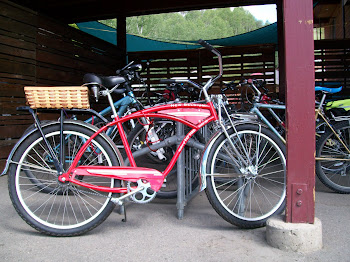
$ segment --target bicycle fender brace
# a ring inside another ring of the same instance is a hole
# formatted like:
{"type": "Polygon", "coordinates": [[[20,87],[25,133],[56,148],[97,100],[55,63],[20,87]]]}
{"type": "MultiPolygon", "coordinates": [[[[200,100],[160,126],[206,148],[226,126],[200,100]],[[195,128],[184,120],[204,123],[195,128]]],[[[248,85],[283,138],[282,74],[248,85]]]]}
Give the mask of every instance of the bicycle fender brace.
{"type": "MultiPolygon", "coordinates": [[[[207,144],[207,145],[202,154],[202,157],[200,167],[200,192],[204,190],[207,186],[206,180],[207,176],[209,176],[214,175],[209,171],[207,166],[210,160],[209,157],[211,155],[211,151],[214,144],[217,140],[223,133],[219,131],[212,136],[207,144]]],[[[232,162],[233,161],[237,163],[236,160],[235,160],[228,155],[227,154],[219,153],[220,158],[228,162],[232,162]]],[[[228,131],[233,128],[232,127],[225,130],[228,131]]],[[[237,172],[241,172],[238,169],[237,172]]],[[[239,124],[244,124],[242,123],[241,123],[239,124]]]]}
{"type": "Polygon", "coordinates": [[[200,187],[199,192],[200,192],[206,189],[207,186],[206,179],[208,175],[207,170],[207,166],[209,154],[213,145],[221,134],[220,130],[219,132],[218,130],[210,139],[202,153],[200,168],[200,187]]]}

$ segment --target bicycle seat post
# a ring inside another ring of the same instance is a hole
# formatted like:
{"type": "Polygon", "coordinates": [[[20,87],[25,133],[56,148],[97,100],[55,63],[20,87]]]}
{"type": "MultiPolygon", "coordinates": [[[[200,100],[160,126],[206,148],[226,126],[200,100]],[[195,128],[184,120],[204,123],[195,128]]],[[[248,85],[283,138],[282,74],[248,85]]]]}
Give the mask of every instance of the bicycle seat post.
{"type": "Polygon", "coordinates": [[[107,96],[112,112],[112,118],[114,118],[114,120],[117,116],[117,113],[115,108],[114,106],[114,102],[110,92],[107,90],[102,92],[103,96],[107,96]]]}
{"type": "Polygon", "coordinates": [[[319,109],[323,108],[323,105],[325,101],[326,97],[326,93],[325,92],[321,92],[323,93],[322,96],[319,106],[319,109]]]}

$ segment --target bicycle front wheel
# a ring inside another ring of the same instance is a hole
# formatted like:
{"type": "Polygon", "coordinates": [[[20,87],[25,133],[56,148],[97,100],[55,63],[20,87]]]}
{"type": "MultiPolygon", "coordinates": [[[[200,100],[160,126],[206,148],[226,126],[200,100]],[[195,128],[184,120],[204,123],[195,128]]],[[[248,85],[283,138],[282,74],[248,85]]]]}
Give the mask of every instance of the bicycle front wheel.
{"type": "MultiPolygon", "coordinates": [[[[9,177],[9,191],[12,202],[19,215],[32,227],[45,234],[56,236],[68,236],[79,235],[93,229],[104,221],[113,210],[115,204],[110,201],[112,194],[100,192],[82,187],[69,183],[61,183],[58,179],[58,173],[53,164],[53,159],[49,154],[46,146],[39,132],[34,132],[25,139],[19,147],[13,157],[13,163],[10,168],[9,177]]],[[[79,165],[87,166],[92,165],[107,166],[120,165],[120,159],[105,137],[102,135],[95,138],[80,160],[79,165]]],[[[65,156],[63,165],[65,170],[69,167],[78,151],[88,138],[94,133],[92,128],[83,127],[87,124],[71,124],[64,124],[64,146],[65,156]]],[[[53,149],[56,157],[60,155],[60,128],[58,124],[43,128],[45,136],[53,149]]],[[[94,176],[77,178],[94,185],[113,187],[120,182],[110,178],[95,177],[94,176]]]]}
{"type": "Polygon", "coordinates": [[[221,134],[214,143],[208,157],[207,172],[207,186],[206,193],[211,204],[218,214],[228,222],[242,228],[257,228],[265,225],[268,218],[283,211],[285,206],[286,186],[286,169],[285,146],[271,131],[261,126],[245,124],[236,127],[237,133],[232,128],[228,130],[229,138],[227,138],[225,134],[221,134]],[[242,164],[243,160],[239,160],[237,154],[241,155],[246,163],[242,164]],[[235,147],[236,151],[232,149],[235,147]]]}
{"type": "Polygon", "coordinates": [[[326,186],[336,192],[340,193],[349,194],[350,192],[350,125],[348,121],[344,121],[336,124],[334,126],[335,133],[329,129],[321,136],[316,145],[316,173],[321,182],[326,186]]]}

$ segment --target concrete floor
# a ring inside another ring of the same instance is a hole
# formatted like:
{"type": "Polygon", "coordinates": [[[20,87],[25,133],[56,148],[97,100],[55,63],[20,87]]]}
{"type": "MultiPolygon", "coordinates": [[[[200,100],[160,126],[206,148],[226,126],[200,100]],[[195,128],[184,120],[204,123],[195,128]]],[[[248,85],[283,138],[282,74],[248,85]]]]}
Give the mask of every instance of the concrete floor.
{"type": "Polygon", "coordinates": [[[303,254],[282,251],[269,246],[266,241],[266,229],[243,230],[229,224],[219,217],[211,207],[203,192],[190,202],[186,208],[183,220],[177,220],[176,200],[155,200],[151,203],[143,205],[128,204],[127,209],[128,221],[125,223],[121,221],[123,217],[115,212],[100,226],[87,234],[78,237],[64,238],[48,237],[37,232],[29,226],[18,216],[9,199],[7,187],[7,176],[0,178],[0,197],[2,201],[0,208],[0,261],[115,261],[119,260],[128,261],[309,261],[350,261],[350,250],[349,246],[350,232],[349,222],[350,214],[350,195],[343,195],[332,193],[317,182],[316,203],[316,215],[321,221],[323,225],[323,249],[313,253],[303,254]]]}

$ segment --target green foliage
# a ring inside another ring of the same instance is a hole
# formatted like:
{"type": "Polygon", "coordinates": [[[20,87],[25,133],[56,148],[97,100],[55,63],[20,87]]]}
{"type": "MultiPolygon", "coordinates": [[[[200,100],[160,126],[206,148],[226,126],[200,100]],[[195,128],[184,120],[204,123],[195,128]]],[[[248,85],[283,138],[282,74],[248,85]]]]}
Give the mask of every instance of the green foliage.
{"type": "MultiPolygon", "coordinates": [[[[259,28],[266,25],[260,20],[256,20],[250,12],[240,7],[232,9],[228,8],[203,10],[177,13],[171,13],[132,17],[127,18],[127,33],[133,34],[153,39],[184,40],[212,39],[228,37],[248,32],[259,28]]],[[[100,21],[115,28],[117,22],[115,18],[111,20],[100,21]]]]}
{"type": "Polygon", "coordinates": [[[113,27],[111,28],[116,28],[117,24],[117,19],[111,19],[107,20],[101,20],[100,22],[107,25],[108,26],[113,27]]]}
{"type": "Polygon", "coordinates": [[[74,22],[74,24],[70,24],[68,25],[79,30],[79,28],[74,22]]]}

